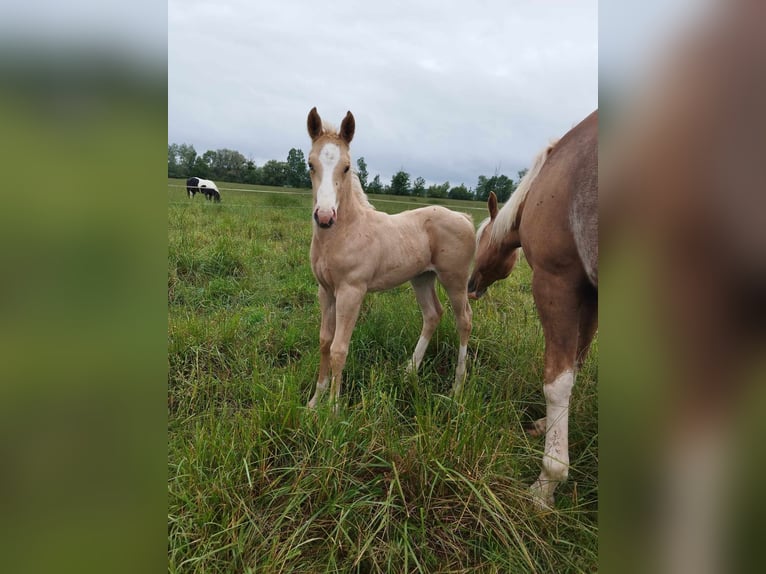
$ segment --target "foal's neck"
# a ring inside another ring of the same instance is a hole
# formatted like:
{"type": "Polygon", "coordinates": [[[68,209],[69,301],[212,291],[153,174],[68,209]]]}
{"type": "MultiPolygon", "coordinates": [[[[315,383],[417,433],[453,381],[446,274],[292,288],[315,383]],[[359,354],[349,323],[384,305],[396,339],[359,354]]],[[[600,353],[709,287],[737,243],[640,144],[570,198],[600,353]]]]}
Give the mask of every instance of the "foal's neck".
{"type": "Polygon", "coordinates": [[[356,177],[352,175],[348,180],[342,191],[343,195],[339,207],[339,221],[351,222],[355,221],[364,216],[365,212],[375,209],[366,201],[366,199],[360,183],[356,177]],[[359,186],[359,191],[354,188],[355,184],[359,186]]]}

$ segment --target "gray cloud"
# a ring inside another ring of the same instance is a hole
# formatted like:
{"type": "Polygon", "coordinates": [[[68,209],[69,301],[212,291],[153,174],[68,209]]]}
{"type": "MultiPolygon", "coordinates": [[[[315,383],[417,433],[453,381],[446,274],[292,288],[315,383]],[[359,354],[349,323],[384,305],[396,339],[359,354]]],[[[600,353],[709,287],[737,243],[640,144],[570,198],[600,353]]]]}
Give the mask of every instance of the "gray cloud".
{"type": "Polygon", "coordinates": [[[304,119],[315,104],[323,118],[337,124],[348,109],[356,116],[357,132],[352,148],[353,157],[365,156],[371,174],[379,173],[386,183],[400,167],[431,182],[475,185],[478,175],[499,172],[514,177],[551,138],[559,136],[597,106],[598,62],[597,2],[593,0],[562,1],[406,2],[367,3],[346,1],[319,2],[170,1],[168,5],[169,142],[192,143],[199,152],[224,147],[237,149],[260,164],[269,159],[284,160],[290,147],[309,150],[304,119]]]}

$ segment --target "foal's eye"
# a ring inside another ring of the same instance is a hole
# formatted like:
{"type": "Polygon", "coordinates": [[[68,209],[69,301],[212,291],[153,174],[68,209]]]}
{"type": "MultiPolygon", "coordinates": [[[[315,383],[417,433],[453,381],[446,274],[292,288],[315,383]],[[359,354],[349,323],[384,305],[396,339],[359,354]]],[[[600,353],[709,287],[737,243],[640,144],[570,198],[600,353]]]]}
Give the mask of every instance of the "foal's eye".
{"type": "Polygon", "coordinates": [[[349,171],[350,167],[350,166],[347,165],[344,170],[344,173],[347,173],[349,171]]]}
{"type": "Polygon", "coordinates": [[[310,161],[308,164],[308,166],[310,171],[313,171],[314,169],[313,165],[310,161]]]}

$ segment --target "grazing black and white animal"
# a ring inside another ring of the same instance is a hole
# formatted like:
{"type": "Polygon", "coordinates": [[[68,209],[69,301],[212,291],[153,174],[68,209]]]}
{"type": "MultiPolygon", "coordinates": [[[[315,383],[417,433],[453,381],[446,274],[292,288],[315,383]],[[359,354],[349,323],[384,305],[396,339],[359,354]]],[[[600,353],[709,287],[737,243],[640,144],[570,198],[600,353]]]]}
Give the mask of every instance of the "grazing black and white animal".
{"type": "Polygon", "coordinates": [[[220,193],[216,185],[213,181],[199,178],[197,177],[191,177],[186,181],[187,191],[190,198],[193,198],[196,193],[200,192],[204,194],[208,200],[214,199],[217,203],[221,201],[220,193]]]}

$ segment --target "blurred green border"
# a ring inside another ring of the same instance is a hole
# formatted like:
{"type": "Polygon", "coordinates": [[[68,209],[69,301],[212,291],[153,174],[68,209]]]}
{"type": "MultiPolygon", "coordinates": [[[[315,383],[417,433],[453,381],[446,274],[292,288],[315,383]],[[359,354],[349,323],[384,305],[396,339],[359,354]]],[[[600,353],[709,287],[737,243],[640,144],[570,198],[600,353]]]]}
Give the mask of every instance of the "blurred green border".
{"type": "Polygon", "coordinates": [[[2,46],[0,104],[2,174],[0,314],[0,452],[3,462],[0,493],[0,550],[7,572],[143,572],[166,568],[166,409],[167,285],[166,180],[167,94],[165,54],[159,54],[156,61],[137,61],[109,45],[58,46],[24,41],[2,46]]]}

